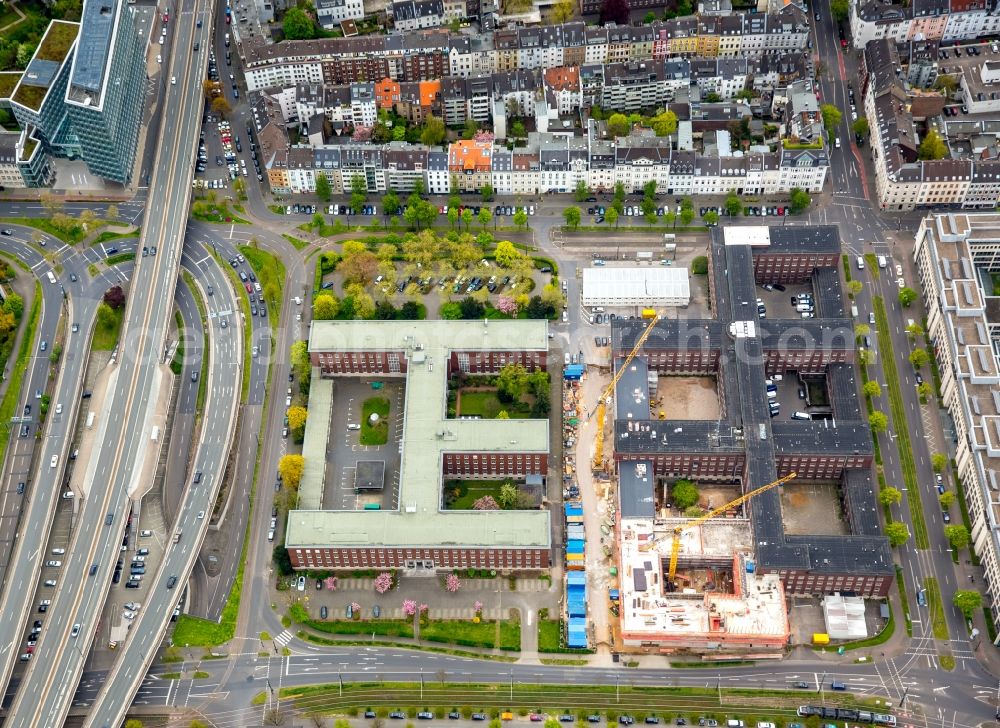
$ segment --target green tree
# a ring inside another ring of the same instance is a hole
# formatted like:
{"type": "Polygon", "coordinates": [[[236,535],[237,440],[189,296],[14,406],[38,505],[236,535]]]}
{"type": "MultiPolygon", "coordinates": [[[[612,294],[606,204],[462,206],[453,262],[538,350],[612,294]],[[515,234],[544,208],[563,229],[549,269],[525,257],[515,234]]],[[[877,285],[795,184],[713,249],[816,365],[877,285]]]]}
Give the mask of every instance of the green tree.
{"type": "Polygon", "coordinates": [[[525,209],[521,208],[518,208],[513,217],[513,222],[517,228],[526,228],[528,221],[528,215],[525,209]]]}
{"type": "Polygon", "coordinates": [[[467,206],[461,213],[461,220],[465,227],[467,232],[468,232],[471,226],[474,217],[474,213],[472,209],[467,206]]]}
{"type": "Polygon", "coordinates": [[[927,380],[917,385],[917,392],[920,397],[924,400],[932,396],[933,392],[933,387],[927,380]]]}
{"type": "Polygon", "coordinates": [[[416,195],[418,199],[425,194],[425,184],[423,178],[418,178],[413,181],[413,190],[412,195],[416,195]]]}
{"type": "Polygon", "coordinates": [[[493,200],[495,192],[493,187],[490,183],[485,183],[480,190],[481,197],[483,202],[489,202],[493,200]]]}
{"type": "Polygon", "coordinates": [[[691,271],[692,275],[705,275],[708,271],[708,260],[707,256],[697,256],[692,260],[691,267],[691,271]]]}
{"type": "Polygon", "coordinates": [[[981,593],[973,590],[957,590],[953,596],[953,605],[961,611],[967,619],[971,619],[972,615],[982,607],[983,602],[981,593]]]}
{"type": "Polygon", "coordinates": [[[954,502],[956,497],[954,491],[946,491],[938,496],[939,502],[943,510],[947,510],[954,502]]]}
{"type": "Polygon", "coordinates": [[[864,384],[863,389],[865,396],[873,399],[880,396],[882,391],[880,384],[876,381],[870,380],[864,384]]]}
{"type": "Polygon", "coordinates": [[[868,325],[863,323],[857,323],[854,327],[854,332],[855,336],[859,338],[869,334],[870,333],[870,329],[868,325]]]}
{"type": "Polygon", "coordinates": [[[607,121],[607,125],[608,133],[613,137],[620,137],[627,136],[631,128],[627,117],[623,114],[619,113],[614,113],[607,121]]]}
{"type": "Polygon", "coordinates": [[[908,357],[911,364],[915,369],[919,369],[923,367],[928,363],[929,359],[927,351],[922,348],[915,348],[908,357]]]}
{"type": "Polygon", "coordinates": [[[483,206],[480,210],[478,214],[478,221],[482,229],[485,230],[491,222],[492,218],[492,214],[488,207],[483,206]]]}
{"type": "Polygon", "coordinates": [[[397,194],[394,190],[388,190],[383,197],[383,202],[384,214],[390,215],[394,215],[400,204],[399,198],[397,194]]]}
{"type": "Polygon", "coordinates": [[[969,530],[961,524],[950,526],[944,526],[944,536],[953,549],[960,551],[969,545],[969,530]]]}
{"type": "Polygon", "coordinates": [[[446,139],[447,131],[444,122],[441,118],[432,115],[427,118],[420,136],[421,143],[428,146],[438,146],[446,139]]]}
{"type": "Polygon", "coordinates": [[[480,128],[479,123],[473,117],[466,120],[463,128],[462,137],[465,140],[469,140],[473,139],[480,128]]]}
{"type": "Polygon", "coordinates": [[[862,366],[868,366],[873,362],[874,358],[874,354],[872,350],[867,349],[863,349],[857,352],[857,357],[858,363],[862,366]]]}
{"type": "Polygon", "coordinates": [[[713,210],[708,210],[703,217],[704,222],[708,226],[717,226],[719,222],[719,215],[717,211],[713,210]]]}
{"type": "Polygon", "coordinates": [[[526,390],[528,383],[528,373],[522,365],[515,363],[511,363],[504,366],[499,373],[496,380],[497,396],[500,401],[507,403],[517,401],[526,390]]]}
{"type": "Polygon", "coordinates": [[[868,137],[870,130],[868,121],[865,116],[859,116],[852,124],[852,129],[855,134],[864,137],[868,137]]]}
{"type": "Polygon", "coordinates": [[[575,198],[577,202],[585,202],[590,195],[591,197],[591,191],[587,185],[585,180],[581,179],[577,181],[574,191],[575,198]]]}
{"type": "Polygon", "coordinates": [[[325,174],[320,173],[316,175],[316,194],[319,199],[324,202],[329,202],[331,195],[331,189],[330,184],[325,174]]]}
{"type": "Polygon", "coordinates": [[[667,110],[653,117],[650,121],[650,125],[657,137],[664,137],[676,133],[678,120],[675,112],[667,110]]]}
{"type": "Polygon", "coordinates": [[[610,225],[614,225],[617,229],[617,225],[619,220],[619,215],[618,210],[614,207],[609,207],[606,211],[605,216],[605,221],[610,225]]]}
{"type": "Polygon", "coordinates": [[[522,257],[521,253],[512,242],[504,240],[497,243],[494,254],[497,264],[504,268],[509,268],[522,257]]]}
{"type": "Polygon", "coordinates": [[[948,147],[944,140],[937,131],[932,128],[927,133],[921,142],[918,149],[918,158],[922,160],[936,160],[943,159],[948,156],[948,147]]]}
{"type": "Polygon", "coordinates": [[[459,208],[456,206],[449,206],[447,217],[450,225],[453,230],[455,229],[459,219],[459,208]]]}
{"type": "Polygon", "coordinates": [[[955,92],[958,87],[958,80],[954,75],[944,74],[939,74],[936,79],[934,84],[934,88],[941,91],[946,97],[950,97],[955,92]]]}
{"type": "Polygon", "coordinates": [[[143,728],[143,722],[137,719],[130,719],[125,722],[124,728],[143,728]]]}
{"type": "Polygon", "coordinates": [[[682,207],[680,215],[681,224],[685,226],[689,225],[693,221],[695,214],[694,209],[686,207],[682,207]]]}
{"type": "Polygon", "coordinates": [[[685,511],[699,502],[700,494],[694,482],[686,479],[680,479],[676,481],[671,489],[671,497],[674,506],[681,511],[685,511]]]}
{"type": "Polygon", "coordinates": [[[300,383],[308,381],[311,373],[311,363],[306,341],[299,340],[292,343],[290,350],[290,361],[293,375],[300,383]]]}
{"type": "Polygon", "coordinates": [[[98,307],[97,312],[97,319],[100,326],[104,328],[109,328],[114,325],[115,319],[115,314],[111,307],[106,303],[102,302],[98,307]]]}
{"type": "Polygon", "coordinates": [[[888,428],[888,419],[884,412],[876,410],[869,415],[869,424],[873,432],[880,433],[884,433],[888,428]]]}
{"type": "Polygon", "coordinates": [[[515,139],[521,139],[527,136],[527,132],[524,123],[519,119],[515,119],[511,125],[510,130],[510,136],[515,139]]]}
{"type": "Polygon", "coordinates": [[[727,196],[725,202],[725,208],[728,215],[734,217],[739,215],[742,211],[742,203],[740,197],[735,192],[731,191],[727,196]]]}
{"type": "Polygon", "coordinates": [[[909,287],[905,287],[900,290],[898,295],[901,306],[908,307],[917,299],[917,292],[913,289],[909,287]]]}
{"type": "Polygon", "coordinates": [[[900,503],[902,499],[902,494],[900,490],[891,486],[885,486],[879,490],[878,499],[881,504],[885,506],[890,506],[900,503]]]}
{"type": "Polygon", "coordinates": [[[934,472],[939,473],[943,472],[948,464],[948,456],[943,453],[935,453],[931,455],[931,462],[934,472]]]}
{"type": "Polygon", "coordinates": [[[298,454],[289,454],[283,456],[279,461],[278,470],[283,482],[284,486],[290,488],[297,488],[302,475],[304,464],[304,459],[302,455],[298,454]]]}
{"type": "Polygon", "coordinates": [[[847,282],[847,290],[853,297],[860,293],[863,288],[863,284],[861,280],[853,279],[847,282]]]}
{"type": "Polygon", "coordinates": [[[461,318],[466,320],[481,319],[485,314],[485,304],[470,297],[466,297],[459,302],[460,312],[461,318]]]}
{"type": "Polygon", "coordinates": [[[498,504],[504,509],[510,509],[514,507],[517,501],[518,493],[516,486],[511,482],[504,482],[500,488],[497,499],[498,504]]]}
{"type": "Polygon", "coordinates": [[[899,522],[889,522],[884,528],[884,532],[889,541],[891,547],[899,547],[906,543],[910,538],[910,534],[908,528],[905,523],[899,522]]]}
{"type": "Polygon", "coordinates": [[[579,227],[581,220],[581,211],[579,207],[573,206],[568,206],[563,211],[563,216],[568,227],[575,229],[579,227]]]}
{"type": "Polygon", "coordinates": [[[3,306],[3,310],[12,315],[15,320],[20,320],[23,313],[24,305],[23,298],[18,294],[10,291],[7,298],[4,302],[3,306]]]}
{"type": "Polygon", "coordinates": [[[923,336],[924,332],[923,328],[920,323],[915,322],[908,325],[905,329],[909,337],[915,338],[923,336]]]}
{"type": "Polygon", "coordinates": [[[314,298],[312,317],[315,320],[331,320],[335,319],[340,309],[340,303],[337,298],[330,291],[323,291],[314,298]]]}
{"type": "Polygon", "coordinates": [[[834,135],[836,129],[840,124],[842,117],[841,111],[835,106],[831,104],[822,104],[820,109],[825,128],[828,134],[834,135]]]}
{"type": "Polygon", "coordinates": [[[302,9],[296,6],[289,9],[286,13],[283,22],[283,32],[286,40],[306,40],[316,38],[316,27],[312,18],[302,9]]]}
{"type": "Polygon", "coordinates": [[[809,195],[805,190],[796,187],[791,189],[789,195],[789,203],[793,214],[799,214],[809,207],[811,203],[811,199],[809,195]]]}
{"type": "Polygon", "coordinates": [[[848,19],[849,9],[848,0],[831,0],[830,4],[831,14],[837,22],[842,23],[848,19]]]}

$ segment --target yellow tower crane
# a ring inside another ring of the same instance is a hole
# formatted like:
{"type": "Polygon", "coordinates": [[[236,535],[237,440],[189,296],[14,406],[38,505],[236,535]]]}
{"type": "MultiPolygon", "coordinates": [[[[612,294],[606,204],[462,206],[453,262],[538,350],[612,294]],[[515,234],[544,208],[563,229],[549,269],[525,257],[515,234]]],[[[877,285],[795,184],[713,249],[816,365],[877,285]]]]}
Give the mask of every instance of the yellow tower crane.
{"type": "MultiPolygon", "coordinates": [[[[745,502],[763,492],[792,480],[797,476],[794,472],[767,484],[759,487],[697,518],[691,520],[674,528],[672,538],[668,576],[667,582],[671,582],[675,579],[678,558],[680,549],[680,537],[683,532],[696,527],[722,513],[745,502]]],[[[651,539],[640,550],[649,550],[656,541],[651,539]]]]}
{"type": "Polygon", "coordinates": [[[607,387],[602,393],[596,409],[597,429],[592,469],[596,471],[603,469],[603,443],[607,404],[618,382],[651,333],[660,318],[659,312],[653,316],[646,328],[642,333],[607,387]]]}

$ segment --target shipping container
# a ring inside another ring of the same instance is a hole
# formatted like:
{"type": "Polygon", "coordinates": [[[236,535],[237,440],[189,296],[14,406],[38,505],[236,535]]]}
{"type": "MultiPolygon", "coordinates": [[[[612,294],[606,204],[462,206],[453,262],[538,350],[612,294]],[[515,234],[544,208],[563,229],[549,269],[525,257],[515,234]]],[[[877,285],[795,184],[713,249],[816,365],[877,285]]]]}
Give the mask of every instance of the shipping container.
{"type": "Polygon", "coordinates": [[[826,633],[813,633],[812,640],[813,644],[820,645],[825,645],[830,643],[830,636],[826,633]]]}

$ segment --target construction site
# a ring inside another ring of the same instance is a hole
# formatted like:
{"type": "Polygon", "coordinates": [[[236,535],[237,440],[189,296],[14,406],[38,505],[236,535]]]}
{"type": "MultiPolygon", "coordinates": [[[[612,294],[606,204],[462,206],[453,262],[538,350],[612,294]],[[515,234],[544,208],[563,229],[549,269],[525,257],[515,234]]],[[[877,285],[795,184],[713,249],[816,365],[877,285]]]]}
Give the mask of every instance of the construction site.
{"type": "Polygon", "coordinates": [[[881,530],[873,482],[871,433],[862,415],[854,366],[855,344],[852,321],[845,316],[838,269],[839,241],[835,229],[827,228],[765,229],[754,235],[722,229],[714,232],[709,278],[714,320],[678,321],[657,310],[613,321],[608,365],[567,371],[566,430],[567,570],[585,573],[589,613],[569,615],[588,624],[590,642],[620,651],[692,652],[706,659],[781,658],[790,636],[786,594],[882,598],[888,590],[894,574],[890,550],[881,530]],[[767,319],[757,290],[773,278],[819,299],[817,319],[767,319]],[[781,417],[781,405],[790,400],[802,410],[781,417]]]}

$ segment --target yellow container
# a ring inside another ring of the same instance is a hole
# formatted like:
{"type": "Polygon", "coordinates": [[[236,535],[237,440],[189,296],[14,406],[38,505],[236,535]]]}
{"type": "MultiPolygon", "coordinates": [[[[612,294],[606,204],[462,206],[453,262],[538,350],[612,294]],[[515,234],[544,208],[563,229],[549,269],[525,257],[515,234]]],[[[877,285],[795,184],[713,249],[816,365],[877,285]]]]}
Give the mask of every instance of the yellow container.
{"type": "Polygon", "coordinates": [[[645,308],[642,312],[642,317],[646,319],[651,319],[655,317],[656,313],[654,309],[645,308]]]}
{"type": "Polygon", "coordinates": [[[509,721],[513,720],[514,717],[512,712],[503,712],[501,715],[501,719],[504,721],[509,721]]]}
{"type": "Polygon", "coordinates": [[[830,643],[830,636],[826,633],[813,633],[812,640],[813,644],[820,645],[825,645],[830,643]]]}

